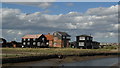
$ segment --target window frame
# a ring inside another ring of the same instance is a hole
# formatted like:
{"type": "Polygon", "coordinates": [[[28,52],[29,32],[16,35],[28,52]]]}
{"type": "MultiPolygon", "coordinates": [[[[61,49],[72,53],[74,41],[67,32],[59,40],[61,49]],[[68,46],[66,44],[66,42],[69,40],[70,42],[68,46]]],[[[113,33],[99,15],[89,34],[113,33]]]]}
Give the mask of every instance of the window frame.
{"type": "Polygon", "coordinates": [[[84,44],[86,43],[83,42],[79,42],[79,46],[86,46],[84,44]]]}
{"type": "Polygon", "coordinates": [[[85,40],[85,37],[79,37],[79,40],[85,40]]]}

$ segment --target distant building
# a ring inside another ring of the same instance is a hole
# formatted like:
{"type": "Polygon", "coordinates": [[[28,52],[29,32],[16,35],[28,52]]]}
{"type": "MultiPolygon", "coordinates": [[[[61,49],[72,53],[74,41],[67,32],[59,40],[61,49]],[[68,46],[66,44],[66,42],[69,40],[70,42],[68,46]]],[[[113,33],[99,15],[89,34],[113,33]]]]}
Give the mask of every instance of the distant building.
{"type": "Polygon", "coordinates": [[[69,41],[71,36],[65,32],[60,32],[58,31],[53,33],[54,38],[54,42],[53,47],[61,47],[61,48],[65,47],[69,47],[69,41]]]}
{"type": "Polygon", "coordinates": [[[10,42],[12,46],[10,47],[17,48],[21,48],[22,47],[22,43],[20,42],[12,41],[10,42]]]}
{"type": "Polygon", "coordinates": [[[23,46],[21,47],[48,47],[49,42],[45,36],[46,35],[41,34],[38,34],[34,35],[26,35],[23,37],[22,38],[22,44],[23,46]]]}
{"type": "Polygon", "coordinates": [[[101,42],[100,45],[101,48],[109,46],[118,46],[120,44],[118,43],[107,43],[103,42],[105,43],[101,42]]]}
{"type": "Polygon", "coordinates": [[[0,47],[6,47],[7,42],[4,38],[0,38],[0,47]]]}
{"type": "Polygon", "coordinates": [[[52,39],[54,39],[53,35],[52,35],[49,33],[46,35],[45,36],[49,42],[49,47],[53,47],[53,44],[54,40],[52,39]]]}
{"type": "Polygon", "coordinates": [[[100,42],[94,41],[90,44],[92,44],[92,49],[96,49],[100,48],[100,42]]]}
{"type": "Polygon", "coordinates": [[[99,48],[99,42],[93,41],[93,37],[92,36],[84,35],[78,35],[80,36],[76,36],[76,46],[75,47],[79,48],[88,49],[92,49],[99,48]]]}
{"type": "Polygon", "coordinates": [[[72,41],[74,42],[70,42],[70,47],[72,48],[76,48],[76,41],[72,41]]]}

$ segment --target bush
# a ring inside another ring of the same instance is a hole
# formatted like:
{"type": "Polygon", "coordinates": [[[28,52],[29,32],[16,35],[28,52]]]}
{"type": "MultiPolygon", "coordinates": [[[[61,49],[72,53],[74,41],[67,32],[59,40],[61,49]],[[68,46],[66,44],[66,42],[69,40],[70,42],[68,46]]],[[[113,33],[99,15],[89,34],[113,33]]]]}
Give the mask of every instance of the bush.
{"type": "Polygon", "coordinates": [[[104,47],[102,48],[104,49],[117,49],[117,46],[106,46],[104,47]]]}

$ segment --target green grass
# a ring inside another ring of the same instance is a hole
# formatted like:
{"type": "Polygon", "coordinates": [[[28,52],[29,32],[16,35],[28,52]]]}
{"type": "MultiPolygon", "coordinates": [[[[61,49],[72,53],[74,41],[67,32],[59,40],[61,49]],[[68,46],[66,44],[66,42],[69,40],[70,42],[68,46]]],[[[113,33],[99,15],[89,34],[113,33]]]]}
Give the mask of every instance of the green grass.
{"type": "Polygon", "coordinates": [[[117,49],[119,47],[117,46],[107,46],[102,49],[117,49]]]}
{"type": "Polygon", "coordinates": [[[54,54],[60,55],[58,54],[67,55],[79,55],[83,54],[96,53],[103,53],[104,51],[104,53],[108,52],[106,53],[111,52],[113,51],[110,49],[83,49],[69,48],[1,48],[2,50],[2,57],[5,58],[21,57],[24,56],[36,56],[51,55],[56,55],[54,54]]]}

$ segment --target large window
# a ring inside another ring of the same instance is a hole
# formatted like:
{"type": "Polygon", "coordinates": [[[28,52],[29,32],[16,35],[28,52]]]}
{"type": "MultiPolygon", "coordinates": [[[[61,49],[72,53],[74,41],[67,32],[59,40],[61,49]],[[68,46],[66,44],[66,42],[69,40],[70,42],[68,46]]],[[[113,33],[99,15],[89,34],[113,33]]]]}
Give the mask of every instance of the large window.
{"type": "Polygon", "coordinates": [[[33,42],[33,45],[36,45],[36,42],[33,42]]]}
{"type": "Polygon", "coordinates": [[[90,40],[89,36],[88,38],[87,36],[87,40],[90,40]]]}
{"type": "Polygon", "coordinates": [[[30,42],[28,42],[27,45],[30,45],[30,42]]]}
{"type": "Polygon", "coordinates": [[[38,41],[37,46],[40,46],[40,42],[39,43],[38,41]]]}
{"type": "Polygon", "coordinates": [[[79,46],[84,46],[84,42],[79,42],[79,46]]]}
{"type": "Polygon", "coordinates": [[[25,41],[24,43],[23,41],[23,45],[26,45],[25,41]]]}
{"type": "Polygon", "coordinates": [[[80,37],[79,40],[85,40],[85,37],[80,37]]]}

